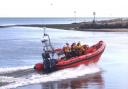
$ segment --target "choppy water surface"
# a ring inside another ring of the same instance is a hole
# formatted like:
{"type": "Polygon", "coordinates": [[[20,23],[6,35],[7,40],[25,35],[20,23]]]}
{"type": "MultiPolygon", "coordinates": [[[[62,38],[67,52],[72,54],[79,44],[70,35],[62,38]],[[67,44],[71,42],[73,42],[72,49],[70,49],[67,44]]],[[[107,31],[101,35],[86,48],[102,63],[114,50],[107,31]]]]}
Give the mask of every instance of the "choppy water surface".
{"type": "Polygon", "coordinates": [[[80,88],[85,89],[128,89],[128,79],[127,81],[128,73],[127,69],[128,67],[128,54],[127,56],[128,50],[128,33],[124,32],[120,33],[112,32],[106,33],[108,32],[93,32],[71,31],[64,30],[50,29],[46,29],[46,31],[51,37],[52,42],[55,48],[56,47],[63,47],[64,43],[69,42],[69,43],[81,41],[82,44],[87,43],[85,44],[91,45],[98,42],[100,40],[101,40],[105,41],[107,45],[105,51],[101,57],[97,65],[93,64],[86,66],[82,65],[78,67],[63,70],[47,75],[43,75],[35,72],[33,69],[34,64],[42,61],[41,57],[42,47],[41,40],[43,32],[43,30],[39,28],[18,27],[14,27],[12,28],[0,28],[0,89],[31,89],[61,89],[59,88],[66,89],[76,89],[80,88]]]}

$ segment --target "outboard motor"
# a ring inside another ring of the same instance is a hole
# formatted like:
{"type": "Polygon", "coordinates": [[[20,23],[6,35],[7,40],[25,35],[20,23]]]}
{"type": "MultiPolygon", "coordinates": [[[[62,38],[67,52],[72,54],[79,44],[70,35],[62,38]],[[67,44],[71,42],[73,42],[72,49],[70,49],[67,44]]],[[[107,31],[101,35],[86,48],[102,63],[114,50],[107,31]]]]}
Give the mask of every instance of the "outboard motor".
{"type": "Polygon", "coordinates": [[[49,73],[51,69],[50,66],[50,56],[48,52],[44,52],[43,54],[42,52],[42,56],[44,65],[44,71],[47,73],[49,73]]]}
{"type": "Polygon", "coordinates": [[[42,53],[43,62],[44,66],[44,71],[45,73],[49,73],[53,71],[55,71],[55,69],[56,59],[51,59],[49,52],[45,51],[47,52],[42,53]]]}

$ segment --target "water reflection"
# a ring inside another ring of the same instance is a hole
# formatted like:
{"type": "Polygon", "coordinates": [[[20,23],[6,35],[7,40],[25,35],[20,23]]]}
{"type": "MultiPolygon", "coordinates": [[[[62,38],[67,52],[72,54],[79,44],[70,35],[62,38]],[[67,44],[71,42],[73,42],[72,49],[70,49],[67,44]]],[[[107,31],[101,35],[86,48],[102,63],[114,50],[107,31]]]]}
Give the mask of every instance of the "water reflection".
{"type": "Polygon", "coordinates": [[[88,89],[104,89],[104,82],[102,78],[101,73],[95,73],[97,74],[92,74],[88,75],[73,79],[69,79],[55,82],[51,82],[43,83],[42,85],[42,89],[77,89],[81,88],[88,89]]]}

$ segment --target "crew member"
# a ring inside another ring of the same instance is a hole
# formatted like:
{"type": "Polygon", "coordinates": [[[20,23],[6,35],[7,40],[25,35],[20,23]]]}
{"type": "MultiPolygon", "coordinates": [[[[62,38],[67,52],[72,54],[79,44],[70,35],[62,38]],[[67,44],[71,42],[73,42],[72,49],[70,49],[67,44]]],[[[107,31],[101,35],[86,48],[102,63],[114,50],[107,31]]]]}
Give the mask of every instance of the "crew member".
{"type": "Polygon", "coordinates": [[[71,48],[71,56],[73,57],[77,56],[77,47],[76,43],[72,43],[71,48]]]}
{"type": "Polygon", "coordinates": [[[68,59],[72,56],[70,54],[71,50],[71,47],[70,49],[69,43],[65,43],[67,44],[63,47],[63,49],[66,59],[68,59]]]}
{"type": "Polygon", "coordinates": [[[80,43],[81,42],[78,42],[76,47],[78,48],[76,48],[77,56],[80,56],[82,52],[82,47],[80,43]]]}

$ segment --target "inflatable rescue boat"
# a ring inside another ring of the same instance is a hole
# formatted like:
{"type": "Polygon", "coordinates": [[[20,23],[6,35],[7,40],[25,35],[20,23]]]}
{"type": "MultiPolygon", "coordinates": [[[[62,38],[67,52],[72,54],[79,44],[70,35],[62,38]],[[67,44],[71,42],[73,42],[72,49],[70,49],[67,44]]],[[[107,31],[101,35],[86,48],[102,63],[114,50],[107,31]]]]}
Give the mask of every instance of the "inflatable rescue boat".
{"type": "MultiPolygon", "coordinates": [[[[86,54],[85,54],[78,56],[72,57],[66,60],[64,58],[60,58],[56,59],[56,62],[54,64],[54,69],[53,67],[54,71],[55,71],[68,68],[76,67],[82,64],[87,65],[93,63],[97,63],[99,60],[101,56],[105,49],[106,45],[104,41],[99,41],[99,42],[91,46],[86,50],[86,54]]],[[[40,71],[45,71],[46,70],[45,65],[45,63],[43,62],[41,63],[39,63],[35,64],[34,69],[39,72],[40,71]]],[[[58,52],[58,49],[55,50],[57,50],[58,52]]],[[[60,48],[59,51],[60,49],[61,50],[60,48]]]]}

